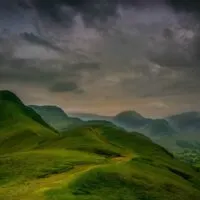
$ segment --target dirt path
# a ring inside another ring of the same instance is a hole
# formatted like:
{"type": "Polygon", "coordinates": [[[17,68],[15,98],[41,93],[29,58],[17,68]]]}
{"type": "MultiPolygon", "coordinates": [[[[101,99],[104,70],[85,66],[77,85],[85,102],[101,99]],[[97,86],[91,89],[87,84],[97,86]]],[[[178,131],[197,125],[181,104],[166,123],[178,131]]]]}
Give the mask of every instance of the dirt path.
{"type": "Polygon", "coordinates": [[[108,166],[110,164],[114,164],[114,163],[118,164],[120,163],[129,161],[132,157],[131,155],[126,155],[128,156],[120,157],[116,157],[111,159],[110,162],[104,164],[86,165],[75,166],[74,169],[71,170],[65,173],[58,174],[45,178],[33,180],[29,182],[25,182],[24,184],[16,185],[4,188],[0,188],[0,199],[3,200],[43,200],[45,199],[44,195],[44,191],[49,190],[53,188],[59,187],[63,185],[67,185],[73,180],[77,178],[83,174],[95,168],[104,167],[108,166]]]}

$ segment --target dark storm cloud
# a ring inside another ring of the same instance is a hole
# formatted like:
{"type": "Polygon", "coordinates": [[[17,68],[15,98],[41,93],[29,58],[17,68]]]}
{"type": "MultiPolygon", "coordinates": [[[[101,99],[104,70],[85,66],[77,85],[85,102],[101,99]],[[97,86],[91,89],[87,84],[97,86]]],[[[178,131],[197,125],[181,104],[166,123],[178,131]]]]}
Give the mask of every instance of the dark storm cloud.
{"type": "Polygon", "coordinates": [[[31,59],[9,58],[0,53],[0,65],[1,63],[0,72],[0,83],[16,83],[33,84],[42,87],[48,88],[52,92],[65,92],[84,93],[83,89],[79,88],[79,82],[81,79],[81,74],[88,71],[88,69],[92,75],[92,71],[99,71],[99,63],[82,63],[70,64],[65,61],[65,62],[58,60],[43,60],[45,61],[35,59],[31,59]]]}
{"type": "Polygon", "coordinates": [[[81,0],[83,1],[75,0],[54,0],[46,1],[36,0],[32,0],[32,5],[39,10],[40,13],[49,16],[56,21],[71,20],[71,16],[66,13],[65,13],[64,9],[61,9],[65,6],[70,7],[76,12],[78,12],[82,14],[85,21],[87,22],[91,21],[95,19],[99,19],[103,21],[105,21],[109,15],[110,16],[117,14],[116,13],[116,9],[117,5],[122,4],[120,3],[125,4],[129,2],[135,3],[133,2],[139,2],[137,1],[131,1],[123,0],[125,1],[117,0],[81,0]]]}
{"type": "Polygon", "coordinates": [[[41,85],[42,84],[48,84],[49,80],[53,80],[59,75],[58,71],[54,70],[46,70],[41,68],[42,64],[44,64],[44,63],[33,60],[17,59],[5,60],[4,58],[3,64],[0,68],[0,83],[13,83],[11,82],[18,83],[20,82],[25,83],[33,83],[41,85]]]}
{"type": "Polygon", "coordinates": [[[87,70],[85,71],[89,70],[93,71],[94,70],[99,70],[100,68],[100,63],[75,63],[77,64],[73,64],[71,65],[71,69],[73,69],[74,71],[78,71],[87,70]]]}
{"type": "Polygon", "coordinates": [[[2,13],[7,12],[21,12],[20,8],[21,9],[26,10],[31,9],[35,9],[41,17],[48,17],[52,19],[57,22],[65,22],[65,25],[71,26],[73,23],[73,16],[77,13],[81,14],[86,24],[91,25],[94,21],[98,20],[102,22],[107,21],[110,16],[117,16],[117,10],[120,5],[125,8],[136,7],[147,7],[157,5],[161,5],[164,3],[179,11],[179,10],[200,12],[200,3],[197,1],[187,1],[165,0],[150,0],[152,1],[146,0],[9,0],[5,1],[1,0],[0,3],[0,9],[2,13]]]}
{"type": "Polygon", "coordinates": [[[0,20],[0,35],[0,84],[23,85],[41,88],[52,95],[58,92],[69,95],[73,98],[73,93],[85,94],[79,99],[72,99],[72,101],[83,101],[86,95],[90,100],[108,97],[107,101],[131,101],[140,98],[163,98],[176,95],[181,101],[185,101],[184,96],[189,95],[194,99],[200,85],[200,58],[200,23],[198,13],[198,5],[192,2],[190,7],[186,1],[158,1],[106,0],[87,0],[83,1],[69,0],[27,0],[13,1],[0,1],[0,20]]]}
{"type": "Polygon", "coordinates": [[[166,2],[175,9],[178,10],[191,12],[195,12],[199,14],[200,14],[200,2],[195,0],[187,0],[183,1],[175,0],[167,0],[166,2]]]}
{"type": "Polygon", "coordinates": [[[81,13],[85,22],[88,23],[92,22],[96,19],[103,21],[107,20],[107,17],[112,16],[116,14],[116,9],[117,5],[121,2],[118,0],[113,0],[109,1],[105,0],[53,0],[13,0],[3,1],[4,0],[0,1],[0,9],[2,13],[9,13],[14,12],[19,13],[17,12],[22,12],[22,10],[29,10],[33,9],[37,11],[41,18],[42,17],[48,17],[58,23],[59,22],[64,22],[65,25],[69,26],[72,24],[73,20],[72,16],[76,14],[77,13],[81,13]]]}
{"type": "Polygon", "coordinates": [[[77,93],[81,93],[84,91],[76,84],[78,83],[72,82],[62,81],[64,82],[58,82],[54,84],[54,85],[50,87],[50,91],[55,92],[70,92],[77,93]]]}
{"type": "Polygon", "coordinates": [[[53,50],[63,53],[64,51],[52,42],[47,40],[48,39],[43,38],[32,33],[22,33],[21,36],[23,39],[33,44],[33,45],[37,45],[41,46],[40,45],[53,50]]]}

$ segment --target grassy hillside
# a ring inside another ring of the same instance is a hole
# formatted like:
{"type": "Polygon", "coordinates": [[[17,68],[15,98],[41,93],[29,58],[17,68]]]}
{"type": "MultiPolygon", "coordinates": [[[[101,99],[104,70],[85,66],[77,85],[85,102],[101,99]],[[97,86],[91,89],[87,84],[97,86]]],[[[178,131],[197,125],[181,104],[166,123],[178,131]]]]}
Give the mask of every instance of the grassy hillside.
{"type": "Polygon", "coordinates": [[[79,118],[71,117],[70,117],[60,108],[56,106],[52,106],[48,105],[43,106],[31,105],[30,108],[34,109],[46,122],[56,129],[60,131],[62,131],[72,127],[83,123],[79,118]]]}
{"type": "Polygon", "coordinates": [[[14,94],[8,91],[0,91],[0,154],[7,152],[12,152],[18,150],[23,150],[32,147],[37,146],[39,143],[48,138],[54,138],[59,134],[45,122],[43,120],[37,113],[30,108],[25,106],[14,94]]]}
{"type": "Polygon", "coordinates": [[[4,111],[0,122],[4,125],[0,127],[1,152],[0,159],[0,199],[3,200],[76,200],[141,200],[200,200],[200,174],[189,166],[175,159],[173,155],[160,146],[155,144],[147,137],[141,134],[135,132],[129,133],[111,123],[102,121],[95,121],[86,123],[73,128],[61,135],[55,133],[49,128],[35,120],[30,115],[24,114],[21,109],[21,105],[25,110],[23,103],[19,102],[20,106],[14,100],[3,99],[4,104],[9,105],[4,111]]]}
{"type": "Polygon", "coordinates": [[[56,200],[71,199],[89,200],[98,199],[127,199],[125,200],[140,199],[178,199],[187,200],[192,199],[196,200],[200,198],[200,191],[198,190],[200,182],[199,175],[195,170],[173,158],[173,156],[161,147],[152,143],[150,139],[138,133],[128,133],[110,124],[95,124],[90,124],[75,128],[72,132],[66,133],[66,137],[59,137],[53,140],[44,142],[40,147],[28,151],[2,155],[0,158],[1,183],[0,196],[7,200],[10,196],[14,199],[58,199],[56,200]]]}
{"type": "Polygon", "coordinates": [[[168,136],[160,138],[157,140],[155,141],[159,144],[163,146],[172,152],[176,155],[176,157],[185,162],[193,165],[194,166],[198,166],[199,170],[200,168],[200,146],[199,133],[181,133],[183,134],[179,134],[172,136],[168,136]]]}
{"type": "Polygon", "coordinates": [[[82,151],[93,152],[104,157],[107,157],[108,163],[90,168],[90,170],[85,170],[83,174],[78,172],[78,176],[74,177],[70,182],[66,181],[66,183],[58,188],[49,190],[45,192],[47,199],[129,199],[191,199],[198,199],[200,194],[198,188],[200,183],[199,174],[186,165],[173,158],[173,156],[160,146],[154,144],[146,137],[137,133],[128,133],[123,130],[111,125],[95,124],[87,126],[89,125],[74,130],[74,133],[61,140],[58,145],[53,146],[56,148],[63,146],[67,141],[69,136],[70,141],[69,144],[73,141],[75,142],[69,148],[76,146],[76,148],[82,151]],[[89,143],[89,135],[93,136],[93,140],[89,143]],[[85,145],[81,144],[81,141],[84,141],[85,145]],[[77,132],[76,136],[73,135],[77,132]],[[87,134],[87,140],[85,137],[87,134]],[[99,151],[101,149],[104,151],[99,151]]]}
{"type": "MultiPolygon", "coordinates": [[[[107,118],[104,116],[87,115],[89,120],[100,119],[101,121],[106,120],[112,122],[117,125],[124,128],[129,131],[136,131],[141,133],[151,138],[155,142],[161,145],[166,148],[170,151],[179,156],[182,152],[181,159],[182,161],[185,155],[187,157],[186,161],[190,160],[187,155],[183,151],[191,151],[195,150],[195,157],[193,152],[192,160],[199,160],[195,158],[200,157],[200,144],[199,146],[200,140],[199,128],[200,126],[200,114],[197,112],[188,112],[176,115],[170,116],[165,119],[152,119],[146,118],[134,111],[125,111],[120,113],[114,117],[107,118]]],[[[85,118],[85,114],[80,114],[76,116],[85,118]]]]}
{"type": "MultiPolygon", "coordinates": [[[[166,131],[167,134],[159,134],[160,137],[156,137],[158,138],[152,137],[152,138],[155,142],[163,146],[173,153],[180,159],[195,166],[200,166],[200,132],[200,113],[198,112],[187,112],[183,113],[167,117],[166,119],[162,119],[159,121],[167,122],[167,124],[165,123],[161,123],[161,129],[166,131]],[[166,124],[167,126],[163,125],[166,124]]],[[[154,135],[160,132],[159,130],[159,126],[155,126],[155,129],[153,129],[154,135]]],[[[153,120],[155,121],[153,122],[157,121],[159,120],[153,120]]],[[[151,125],[154,123],[150,124],[151,125]]]]}

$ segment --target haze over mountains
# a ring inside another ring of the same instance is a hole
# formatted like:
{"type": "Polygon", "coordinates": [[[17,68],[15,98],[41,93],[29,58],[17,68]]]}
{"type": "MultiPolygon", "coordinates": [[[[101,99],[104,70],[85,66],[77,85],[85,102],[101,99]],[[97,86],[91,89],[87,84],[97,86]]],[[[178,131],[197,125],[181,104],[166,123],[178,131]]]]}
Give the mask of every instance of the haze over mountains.
{"type": "Polygon", "coordinates": [[[165,118],[159,119],[146,118],[134,111],[123,111],[115,116],[111,117],[97,115],[93,114],[75,113],[76,114],[72,113],[69,115],[78,117],[84,120],[106,120],[111,121],[123,127],[131,130],[138,129],[143,129],[144,133],[148,127],[152,129],[152,133],[159,135],[159,133],[162,134],[171,135],[180,132],[184,132],[199,131],[200,129],[200,113],[198,112],[194,112],[192,111],[170,116],[165,118]],[[156,128],[160,127],[157,131],[153,131],[154,127],[156,128]]]}
{"type": "Polygon", "coordinates": [[[112,123],[129,131],[136,131],[141,133],[151,138],[155,142],[163,146],[169,150],[173,152],[182,152],[189,147],[198,147],[198,142],[200,145],[200,138],[199,134],[200,130],[200,114],[197,112],[187,112],[171,116],[161,119],[156,119],[146,118],[134,111],[124,111],[120,113],[115,116],[102,116],[94,114],[84,113],[70,113],[67,115],[62,109],[55,106],[30,106],[33,108],[41,115],[46,122],[50,124],[55,128],[60,131],[66,130],[83,123],[87,121],[107,121],[112,123]]]}

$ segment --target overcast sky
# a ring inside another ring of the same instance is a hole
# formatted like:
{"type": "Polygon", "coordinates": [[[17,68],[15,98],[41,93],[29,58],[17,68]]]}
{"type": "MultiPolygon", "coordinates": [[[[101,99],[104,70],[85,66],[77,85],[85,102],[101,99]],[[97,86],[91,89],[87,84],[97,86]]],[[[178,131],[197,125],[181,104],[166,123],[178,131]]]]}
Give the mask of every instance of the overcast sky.
{"type": "Polygon", "coordinates": [[[159,117],[190,110],[200,110],[200,30],[199,3],[195,1],[185,1],[185,4],[174,1],[155,0],[150,1],[118,0],[87,0],[83,1],[67,0],[51,0],[47,1],[39,0],[0,0],[0,89],[12,90],[27,104],[53,104],[58,105],[68,112],[78,112],[95,113],[107,115],[113,115],[124,110],[135,110],[146,116],[159,117]]]}

